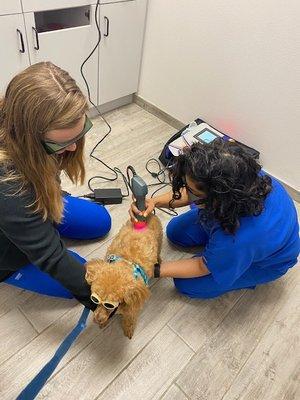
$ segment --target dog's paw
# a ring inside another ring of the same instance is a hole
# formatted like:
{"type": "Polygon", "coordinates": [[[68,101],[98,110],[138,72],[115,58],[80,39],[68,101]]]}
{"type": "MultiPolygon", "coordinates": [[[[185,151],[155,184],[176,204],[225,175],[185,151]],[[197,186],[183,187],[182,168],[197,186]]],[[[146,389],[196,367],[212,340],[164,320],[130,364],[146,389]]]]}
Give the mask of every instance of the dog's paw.
{"type": "Polygon", "coordinates": [[[134,329],[134,327],[132,325],[128,326],[124,326],[123,324],[123,329],[124,335],[130,339],[133,337],[134,329]]]}

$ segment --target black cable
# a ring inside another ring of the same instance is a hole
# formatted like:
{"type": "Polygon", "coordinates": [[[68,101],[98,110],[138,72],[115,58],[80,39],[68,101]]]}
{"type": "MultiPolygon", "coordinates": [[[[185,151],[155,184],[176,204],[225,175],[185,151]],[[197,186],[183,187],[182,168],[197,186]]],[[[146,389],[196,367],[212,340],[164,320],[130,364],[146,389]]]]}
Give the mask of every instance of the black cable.
{"type": "Polygon", "coordinates": [[[98,11],[100,3],[100,0],[97,0],[94,17],[95,19],[95,23],[97,28],[98,36],[97,42],[94,47],[90,53],[81,65],[80,70],[81,75],[85,83],[87,91],[88,97],[89,102],[93,105],[102,119],[108,127],[108,131],[96,144],[91,151],[89,155],[92,158],[98,161],[114,174],[114,177],[112,178],[105,176],[98,175],[93,177],[89,179],[88,184],[89,189],[93,192],[95,191],[91,186],[91,182],[95,179],[102,179],[106,181],[114,181],[118,179],[119,174],[121,175],[124,181],[126,189],[126,194],[122,197],[129,197],[129,192],[128,183],[125,176],[119,168],[115,167],[113,168],[111,167],[99,158],[94,155],[94,153],[98,147],[107,137],[111,133],[112,129],[111,125],[110,125],[106,119],[102,114],[99,109],[97,105],[95,105],[91,98],[90,88],[87,80],[84,74],[83,69],[87,62],[98,48],[102,39],[102,36],[99,24],[98,17],[98,11]]]}
{"type": "Polygon", "coordinates": [[[94,17],[98,35],[97,43],[96,44],[90,53],[87,57],[82,63],[80,67],[80,72],[86,86],[88,97],[89,102],[94,106],[101,117],[106,124],[108,126],[109,130],[106,134],[101,140],[102,141],[98,142],[92,151],[93,152],[99,143],[100,144],[111,131],[112,128],[100,111],[97,105],[95,105],[91,99],[90,88],[86,78],[84,74],[83,69],[84,66],[98,48],[102,39],[102,36],[98,19],[98,9],[100,5],[100,0],[97,0],[94,17]]]}
{"type": "Polygon", "coordinates": [[[133,166],[129,165],[126,170],[127,172],[127,177],[129,180],[129,171],[131,171],[133,176],[136,176],[137,175],[135,170],[133,166]]]}
{"type": "Polygon", "coordinates": [[[127,179],[127,183],[132,193],[131,181],[129,174],[129,171],[131,171],[133,177],[134,176],[136,175],[136,172],[134,168],[130,165],[128,166],[127,167],[126,171],[127,179]]]}
{"type": "MultiPolygon", "coordinates": [[[[100,111],[97,105],[95,105],[91,98],[90,88],[87,80],[84,74],[83,69],[88,60],[90,59],[99,46],[102,39],[102,36],[98,19],[98,11],[100,4],[100,0],[97,0],[94,17],[97,30],[98,36],[97,42],[94,47],[90,53],[81,65],[80,70],[81,75],[85,83],[87,91],[89,101],[95,108],[102,119],[108,127],[108,131],[96,144],[91,151],[89,156],[104,165],[107,169],[113,173],[114,177],[109,177],[100,175],[94,176],[88,180],[88,185],[89,189],[93,192],[95,192],[90,183],[95,179],[102,179],[106,181],[114,181],[118,179],[119,174],[121,175],[125,184],[126,190],[126,195],[122,194],[123,197],[128,197],[130,193],[129,190],[131,190],[129,171],[131,171],[133,175],[137,174],[132,166],[128,166],[126,172],[127,178],[119,168],[115,167],[111,167],[99,158],[94,155],[94,153],[98,147],[107,137],[111,133],[112,129],[111,125],[107,121],[100,111]]],[[[152,193],[151,198],[156,193],[171,183],[166,183],[166,176],[165,171],[169,168],[168,164],[165,168],[161,168],[159,161],[154,158],[152,158],[147,161],[145,168],[150,173],[152,177],[156,178],[159,182],[152,184],[147,185],[152,186],[163,185],[152,193]],[[152,161],[158,165],[158,172],[151,172],[148,166],[152,161]]],[[[174,211],[174,214],[169,212],[166,210],[159,208],[162,211],[170,215],[178,215],[176,211],[174,211]]]]}
{"type": "MultiPolygon", "coordinates": [[[[174,209],[167,209],[169,210],[160,207],[156,207],[156,208],[165,213],[171,216],[178,216],[177,210],[176,212],[174,209]]],[[[153,198],[156,193],[162,189],[167,186],[171,186],[171,184],[169,183],[164,184],[162,187],[161,187],[153,192],[150,197],[153,198]]]]}
{"type": "Polygon", "coordinates": [[[162,184],[166,183],[166,172],[164,172],[172,167],[169,162],[165,167],[161,167],[159,160],[155,158],[150,158],[146,163],[145,167],[147,171],[151,176],[159,181],[160,182],[156,184],[162,184]],[[153,162],[158,166],[158,170],[157,172],[153,171],[150,170],[149,165],[150,163],[154,163],[153,162]],[[159,177],[162,175],[162,178],[159,177]]]}
{"type": "MultiPolygon", "coordinates": [[[[98,47],[101,41],[102,37],[98,19],[97,17],[100,0],[97,0],[94,17],[98,33],[98,39],[96,44],[93,49],[81,65],[80,70],[81,75],[85,83],[87,90],[88,94],[88,98],[91,104],[97,108],[91,100],[90,91],[89,85],[83,72],[83,68],[86,63],[94,53],[98,47]]],[[[99,111],[100,115],[102,114],[99,111]]]]}
{"type": "Polygon", "coordinates": [[[145,167],[148,173],[154,178],[158,179],[160,183],[165,183],[166,178],[165,171],[168,167],[163,168],[162,169],[158,160],[154,158],[150,158],[146,163],[145,167]],[[158,172],[151,171],[149,168],[149,164],[153,162],[158,165],[158,172]],[[163,175],[162,180],[160,179],[160,175],[163,175]]]}
{"type": "MultiPolygon", "coordinates": [[[[153,198],[155,194],[167,186],[171,186],[171,182],[166,182],[166,175],[165,171],[169,169],[172,165],[167,164],[167,166],[162,168],[159,161],[155,158],[150,158],[146,163],[145,167],[147,171],[151,176],[159,181],[160,182],[149,184],[148,187],[155,186],[161,186],[152,193],[150,197],[153,198]],[[150,163],[154,163],[158,166],[158,170],[157,172],[151,171],[149,167],[150,163]],[[162,178],[159,177],[162,175],[162,178]]],[[[179,214],[174,210],[167,210],[159,207],[155,207],[165,213],[171,216],[176,216],[179,214]]]]}
{"type": "Polygon", "coordinates": [[[94,192],[94,190],[91,186],[91,184],[92,180],[101,178],[106,180],[109,181],[114,181],[118,178],[118,174],[120,174],[125,184],[126,192],[126,194],[122,194],[123,199],[124,198],[129,197],[130,193],[129,188],[132,189],[130,188],[130,184],[127,180],[126,177],[123,173],[118,167],[114,167],[113,169],[106,165],[103,161],[99,159],[98,161],[99,161],[110,169],[111,169],[114,174],[115,174],[115,178],[111,178],[100,176],[95,176],[89,179],[88,184],[89,189],[93,192],[94,192]]]}

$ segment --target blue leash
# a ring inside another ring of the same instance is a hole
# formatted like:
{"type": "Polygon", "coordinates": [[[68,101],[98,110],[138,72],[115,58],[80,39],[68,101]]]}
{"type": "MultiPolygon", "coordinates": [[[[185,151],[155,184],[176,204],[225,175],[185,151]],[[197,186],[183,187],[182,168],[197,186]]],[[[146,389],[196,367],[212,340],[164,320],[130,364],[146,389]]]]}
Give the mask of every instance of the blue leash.
{"type": "Polygon", "coordinates": [[[52,358],[33,379],[25,388],[19,395],[16,400],[33,400],[44,386],[46,382],[54,371],[59,363],[67,352],[73,343],[79,335],[86,327],[86,323],[90,310],[85,307],[83,311],[77,324],[60,345],[52,358]]]}

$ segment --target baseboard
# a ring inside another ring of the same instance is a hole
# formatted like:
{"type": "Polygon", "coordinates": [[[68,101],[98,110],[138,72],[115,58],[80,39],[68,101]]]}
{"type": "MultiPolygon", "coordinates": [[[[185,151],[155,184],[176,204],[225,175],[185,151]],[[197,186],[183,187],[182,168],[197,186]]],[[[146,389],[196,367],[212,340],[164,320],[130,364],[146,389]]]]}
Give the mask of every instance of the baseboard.
{"type": "MultiPolygon", "coordinates": [[[[163,111],[156,106],[149,102],[144,99],[136,94],[134,94],[133,99],[134,102],[147,111],[151,113],[164,121],[178,130],[187,125],[178,120],[167,113],[163,111]]],[[[292,198],[296,201],[300,203],[300,191],[296,189],[280,179],[274,175],[274,178],[281,182],[288,192],[292,198]]],[[[269,172],[265,171],[271,175],[269,172]]]]}
{"type": "MultiPolygon", "coordinates": [[[[133,95],[128,95],[115,100],[98,106],[98,108],[102,114],[106,113],[115,109],[132,103],[133,101],[133,95]]],[[[97,117],[99,115],[95,107],[92,107],[89,111],[88,113],[91,118],[97,117]]]]}
{"type": "Polygon", "coordinates": [[[300,203],[300,191],[296,189],[281,181],[281,180],[277,178],[275,179],[279,180],[286,189],[290,195],[296,202],[300,203]]]}
{"type": "Polygon", "coordinates": [[[286,182],[275,176],[265,169],[264,170],[267,174],[271,176],[277,180],[282,184],[293,199],[295,201],[299,203],[300,203],[300,191],[286,183],[286,182]]]}
{"type": "Polygon", "coordinates": [[[156,106],[152,104],[145,100],[141,97],[134,93],[133,97],[133,101],[141,107],[150,113],[156,116],[167,123],[171,126],[179,130],[179,129],[183,128],[186,124],[178,120],[167,113],[163,111],[156,106]]]}

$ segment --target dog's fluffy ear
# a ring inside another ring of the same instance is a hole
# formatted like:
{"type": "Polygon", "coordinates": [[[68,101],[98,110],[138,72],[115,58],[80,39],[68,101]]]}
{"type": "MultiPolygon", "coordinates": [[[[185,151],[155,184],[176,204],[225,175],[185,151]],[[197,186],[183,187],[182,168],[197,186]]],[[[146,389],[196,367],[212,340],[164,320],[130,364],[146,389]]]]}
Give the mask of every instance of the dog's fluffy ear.
{"type": "Polygon", "coordinates": [[[85,278],[88,284],[91,285],[92,283],[96,278],[104,262],[103,260],[91,260],[93,261],[89,261],[86,265],[86,271],[85,278]]]}
{"type": "Polygon", "coordinates": [[[148,287],[142,282],[141,281],[137,281],[134,285],[129,287],[124,296],[124,302],[129,306],[134,307],[141,308],[146,300],[150,295],[150,291],[148,287]]]}

